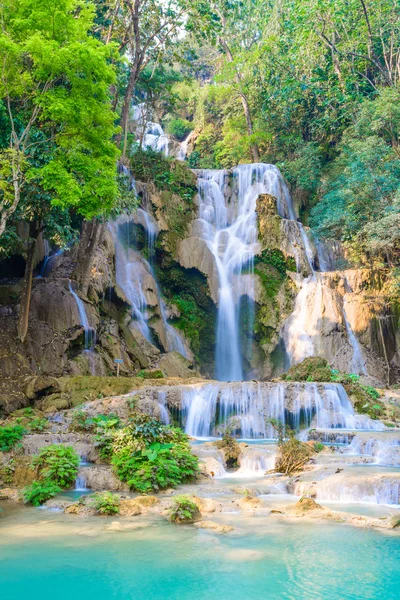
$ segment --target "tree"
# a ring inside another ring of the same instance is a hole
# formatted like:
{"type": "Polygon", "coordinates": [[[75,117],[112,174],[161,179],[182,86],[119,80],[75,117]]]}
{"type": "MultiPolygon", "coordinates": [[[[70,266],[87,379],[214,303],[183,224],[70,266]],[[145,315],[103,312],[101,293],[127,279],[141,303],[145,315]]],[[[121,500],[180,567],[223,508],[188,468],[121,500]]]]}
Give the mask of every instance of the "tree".
{"type": "MultiPolygon", "coordinates": [[[[0,107],[6,133],[1,137],[0,230],[0,247],[6,227],[18,210],[18,217],[32,223],[33,241],[51,219],[51,211],[72,211],[88,219],[111,210],[117,194],[116,167],[118,152],[111,137],[117,132],[114,122],[115,116],[110,107],[110,87],[115,81],[115,72],[110,62],[115,53],[114,45],[105,46],[90,34],[94,16],[93,3],[73,0],[21,0],[17,3],[12,0],[5,0],[0,7],[2,30],[0,34],[0,60],[2,67],[0,83],[0,107]]],[[[32,272],[29,245],[24,291],[20,311],[19,334],[23,341],[26,335],[32,272]]]]}
{"type": "Polygon", "coordinates": [[[121,0],[117,14],[119,25],[114,30],[120,41],[120,51],[125,53],[128,60],[128,67],[127,82],[124,92],[120,121],[122,130],[117,136],[117,143],[120,144],[123,136],[123,144],[122,157],[126,156],[129,113],[136,85],[142,72],[151,63],[156,66],[161,60],[167,48],[176,41],[183,25],[183,17],[186,11],[180,4],[180,0],[121,0]]]}

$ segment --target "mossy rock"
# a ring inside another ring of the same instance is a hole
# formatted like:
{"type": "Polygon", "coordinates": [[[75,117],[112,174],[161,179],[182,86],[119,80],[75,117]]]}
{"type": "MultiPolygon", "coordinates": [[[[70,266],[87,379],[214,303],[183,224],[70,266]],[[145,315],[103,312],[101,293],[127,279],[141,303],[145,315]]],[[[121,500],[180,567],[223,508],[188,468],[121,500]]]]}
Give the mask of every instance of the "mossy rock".
{"type": "Polygon", "coordinates": [[[358,384],[349,384],[344,386],[351,402],[353,404],[355,411],[361,414],[365,414],[375,420],[384,416],[385,412],[385,404],[377,398],[371,397],[371,393],[369,393],[367,388],[358,384]]]}
{"type": "Polygon", "coordinates": [[[288,381],[298,381],[321,382],[330,382],[332,379],[332,372],[325,358],[319,357],[308,357],[300,363],[291,367],[286,374],[282,375],[282,379],[288,381]]]}

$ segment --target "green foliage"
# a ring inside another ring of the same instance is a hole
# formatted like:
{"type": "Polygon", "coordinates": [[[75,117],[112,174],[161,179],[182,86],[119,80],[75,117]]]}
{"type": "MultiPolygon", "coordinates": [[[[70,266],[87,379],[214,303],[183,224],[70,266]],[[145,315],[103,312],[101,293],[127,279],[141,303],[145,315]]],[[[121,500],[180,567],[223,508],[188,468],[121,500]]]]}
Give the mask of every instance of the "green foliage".
{"type": "Polygon", "coordinates": [[[198,459],[191,452],[187,436],[179,429],[165,426],[155,419],[143,414],[138,413],[133,416],[131,424],[118,432],[114,439],[112,463],[116,473],[121,480],[127,482],[131,489],[144,493],[155,491],[169,487],[173,487],[196,476],[198,468],[198,459]]]}
{"type": "Polygon", "coordinates": [[[385,413],[385,406],[379,399],[379,392],[371,386],[364,386],[353,383],[345,386],[346,391],[354,405],[355,410],[359,413],[366,414],[373,419],[380,419],[385,413]]]}
{"type": "Polygon", "coordinates": [[[157,188],[161,190],[166,190],[177,195],[181,198],[190,206],[192,205],[194,196],[197,190],[196,185],[196,181],[192,173],[184,164],[172,159],[169,159],[160,153],[147,149],[146,150],[138,149],[131,155],[131,169],[135,179],[146,182],[150,181],[154,183],[157,188]]]}
{"type": "Polygon", "coordinates": [[[167,129],[168,133],[174,136],[181,141],[193,130],[193,124],[184,119],[178,118],[176,119],[172,119],[168,121],[167,129]]]}
{"type": "Polygon", "coordinates": [[[261,255],[256,256],[255,261],[255,266],[260,264],[269,265],[275,268],[280,274],[285,275],[287,271],[296,271],[296,265],[295,260],[291,257],[285,257],[281,250],[275,249],[266,249],[262,251],[261,255]]]}
{"type": "Polygon", "coordinates": [[[24,489],[22,493],[23,499],[25,504],[30,504],[34,506],[39,506],[43,504],[48,500],[56,495],[61,492],[61,488],[55,483],[47,480],[48,481],[35,481],[24,489]]]}
{"type": "Polygon", "coordinates": [[[119,510],[120,499],[119,496],[108,491],[95,493],[90,499],[89,505],[95,509],[99,513],[103,515],[113,515],[118,514],[119,510]]]}
{"type": "Polygon", "coordinates": [[[0,55],[3,76],[0,83],[0,103],[7,106],[7,113],[2,113],[4,136],[0,136],[0,198],[4,203],[9,219],[14,213],[20,219],[40,222],[53,239],[67,237],[70,225],[68,211],[72,210],[86,218],[107,213],[112,206],[117,194],[116,177],[116,161],[119,153],[111,138],[116,132],[113,112],[110,105],[110,87],[116,82],[113,63],[116,56],[114,44],[104,45],[91,35],[95,5],[87,1],[83,6],[80,0],[20,1],[6,0],[0,7],[2,26],[0,37],[0,55]]]}
{"type": "Polygon", "coordinates": [[[36,469],[41,479],[46,482],[50,482],[62,488],[68,488],[72,486],[75,481],[77,475],[80,462],[79,456],[71,446],[65,446],[61,444],[53,444],[42,448],[37,456],[34,457],[32,464],[36,469]]]}
{"type": "Polygon", "coordinates": [[[12,457],[7,463],[0,466],[0,486],[8,486],[12,484],[14,476],[15,468],[15,461],[12,457]]]}
{"type": "Polygon", "coordinates": [[[17,443],[21,440],[26,431],[21,425],[16,425],[12,426],[0,426],[0,452],[8,452],[14,448],[17,443]]]}
{"type": "Polygon", "coordinates": [[[267,420],[267,423],[271,424],[277,433],[278,437],[278,447],[279,451],[275,463],[275,471],[286,475],[290,475],[294,473],[302,470],[309,460],[314,450],[308,445],[298,440],[295,436],[295,432],[289,427],[278,420],[272,418],[267,420]]]}
{"type": "Polygon", "coordinates": [[[314,451],[318,453],[324,450],[325,448],[324,444],[320,442],[315,442],[313,445],[313,447],[314,451]]]}
{"type": "Polygon", "coordinates": [[[160,379],[164,378],[164,373],[160,370],[142,370],[138,372],[136,376],[143,379],[160,379]]]}
{"type": "Polygon", "coordinates": [[[170,510],[169,516],[169,520],[174,523],[191,523],[200,518],[201,514],[197,505],[187,496],[181,495],[175,497],[173,505],[170,510]]]}
{"type": "Polygon", "coordinates": [[[308,357],[300,363],[291,367],[286,374],[282,375],[282,379],[289,381],[298,381],[321,382],[329,382],[332,378],[332,372],[326,360],[320,357],[308,357]]]}

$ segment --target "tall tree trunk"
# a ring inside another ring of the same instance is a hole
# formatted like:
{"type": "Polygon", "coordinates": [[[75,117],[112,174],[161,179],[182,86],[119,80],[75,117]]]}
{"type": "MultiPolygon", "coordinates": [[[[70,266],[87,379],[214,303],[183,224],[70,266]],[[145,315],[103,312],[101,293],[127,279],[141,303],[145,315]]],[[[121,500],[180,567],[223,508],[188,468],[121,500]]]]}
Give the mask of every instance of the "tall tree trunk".
{"type": "MultiPolygon", "coordinates": [[[[246,120],[248,135],[252,136],[253,132],[251,115],[249,106],[247,98],[245,94],[241,93],[240,95],[245,116],[246,120]]],[[[259,149],[257,143],[252,143],[251,148],[253,159],[255,163],[259,162],[259,149]]]]}
{"type": "Polygon", "coordinates": [[[104,225],[99,219],[93,219],[90,221],[84,221],[83,223],[76,264],[73,275],[73,278],[77,281],[79,288],[84,295],[87,295],[90,282],[91,274],[95,252],[103,236],[104,230],[104,225]]]}
{"type": "Polygon", "coordinates": [[[39,230],[37,223],[30,227],[30,240],[28,246],[23,285],[20,302],[19,316],[17,328],[18,336],[21,342],[25,341],[28,329],[32,284],[34,264],[35,252],[39,230]]]}

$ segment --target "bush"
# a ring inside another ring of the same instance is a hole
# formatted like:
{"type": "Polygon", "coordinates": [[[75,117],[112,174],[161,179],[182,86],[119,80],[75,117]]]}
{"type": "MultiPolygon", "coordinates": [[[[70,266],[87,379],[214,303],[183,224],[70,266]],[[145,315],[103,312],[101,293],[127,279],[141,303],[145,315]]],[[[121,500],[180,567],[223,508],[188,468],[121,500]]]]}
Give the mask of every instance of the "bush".
{"type": "Polygon", "coordinates": [[[137,373],[137,377],[144,379],[160,379],[164,378],[164,373],[160,370],[142,370],[137,373]]]}
{"type": "Polygon", "coordinates": [[[108,415],[100,415],[92,419],[92,422],[95,428],[95,440],[100,456],[104,461],[108,462],[111,460],[116,429],[120,426],[120,420],[118,416],[112,414],[108,415]]]}
{"type": "Polygon", "coordinates": [[[0,427],[0,452],[7,452],[11,450],[22,438],[26,431],[21,425],[16,425],[12,426],[6,426],[0,427]]]}
{"type": "Polygon", "coordinates": [[[184,119],[178,118],[176,119],[172,119],[168,122],[167,131],[169,134],[175,136],[181,142],[193,129],[193,124],[184,119]]]}
{"type": "Polygon", "coordinates": [[[131,489],[143,493],[147,493],[176,486],[195,477],[198,471],[198,458],[192,454],[189,445],[185,446],[178,444],[164,444],[156,443],[143,450],[132,453],[128,450],[122,451],[113,457],[112,463],[118,476],[122,481],[126,481],[131,489]]]}
{"type": "Polygon", "coordinates": [[[38,455],[33,459],[32,464],[36,469],[41,479],[47,482],[50,482],[62,488],[68,488],[74,484],[77,475],[80,462],[79,456],[71,446],[67,446],[54,444],[41,449],[38,455]]]}
{"type": "Polygon", "coordinates": [[[96,493],[90,500],[90,505],[99,513],[103,515],[111,515],[118,514],[119,510],[120,499],[119,496],[108,491],[96,493]]]}
{"type": "Polygon", "coordinates": [[[314,451],[318,453],[324,450],[325,447],[323,443],[319,442],[315,442],[313,445],[313,447],[314,451]]]}
{"type": "Polygon", "coordinates": [[[53,482],[49,481],[35,481],[25,488],[22,493],[23,499],[25,504],[30,504],[34,506],[40,506],[49,499],[55,496],[61,492],[61,488],[53,482]]]}
{"type": "Polygon", "coordinates": [[[345,385],[346,391],[353,403],[355,409],[358,413],[365,414],[375,420],[384,415],[385,411],[385,406],[379,399],[379,392],[371,386],[361,386],[357,384],[345,385]],[[376,396],[377,393],[378,399],[376,396]]]}
{"type": "Polygon", "coordinates": [[[320,357],[308,357],[300,363],[291,367],[287,373],[282,376],[282,379],[289,381],[298,381],[321,382],[328,382],[332,380],[332,372],[326,360],[320,357]]]}
{"type": "Polygon", "coordinates": [[[201,514],[196,504],[188,497],[182,495],[174,498],[174,504],[170,510],[169,518],[171,522],[178,523],[192,523],[196,520],[201,519],[201,514]]]}
{"type": "Polygon", "coordinates": [[[276,458],[275,465],[275,471],[281,473],[288,475],[302,470],[309,460],[314,451],[309,445],[298,440],[295,436],[295,432],[289,427],[276,419],[268,419],[267,423],[271,424],[278,434],[278,447],[279,451],[276,458]]]}
{"type": "Polygon", "coordinates": [[[148,415],[140,413],[133,413],[130,425],[120,430],[115,433],[112,450],[113,454],[111,462],[118,477],[123,481],[127,482],[130,488],[145,493],[175,486],[196,476],[198,471],[198,458],[192,454],[187,436],[179,429],[164,425],[156,419],[148,415]]]}

